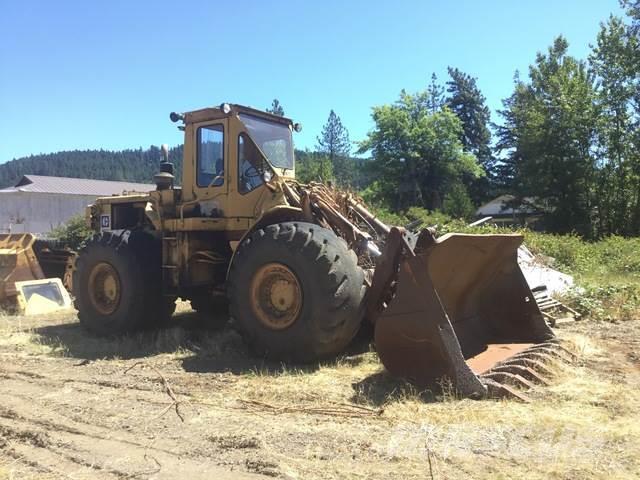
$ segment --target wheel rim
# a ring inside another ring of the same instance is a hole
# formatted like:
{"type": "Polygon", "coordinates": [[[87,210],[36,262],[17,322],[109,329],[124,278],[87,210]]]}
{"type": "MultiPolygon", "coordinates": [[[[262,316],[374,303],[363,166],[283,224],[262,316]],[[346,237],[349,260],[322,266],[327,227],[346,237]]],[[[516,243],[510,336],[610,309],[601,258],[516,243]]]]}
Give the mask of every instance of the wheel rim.
{"type": "Polygon", "coordinates": [[[285,265],[275,262],[263,265],[254,275],[251,284],[251,296],[252,308],[259,321],[265,326],[274,330],[282,330],[292,325],[298,319],[302,305],[302,291],[296,275],[285,265]]]}
{"type": "Polygon", "coordinates": [[[104,315],[109,315],[115,312],[120,302],[121,292],[121,287],[120,278],[114,267],[110,263],[102,262],[95,265],[90,274],[88,285],[89,297],[94,308],[100,313],[104,315]]]}

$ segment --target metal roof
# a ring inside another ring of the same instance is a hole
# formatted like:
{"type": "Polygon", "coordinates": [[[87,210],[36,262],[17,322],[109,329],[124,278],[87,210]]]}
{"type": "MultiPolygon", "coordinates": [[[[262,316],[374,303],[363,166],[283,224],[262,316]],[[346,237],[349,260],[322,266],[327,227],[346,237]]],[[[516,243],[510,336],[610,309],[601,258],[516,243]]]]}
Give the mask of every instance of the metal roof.
{"type": "Polygon", "coordinates": [[[0,189],[0,193],[19,192],[51,193],[58,194],[76,195],[107,196],[122,194],[124,192],[141,192],[145,193],[156,189],[156,185],[151,184],[85,179],[78,178],[58,177],[34,175],[24,175],[14,187],[0,189]]]}
{"type": "Polygon", "coordinates": [[[476,212],[476,216],[493,216],[495,217],[509,215],[534,214],[539,212],[533,205],[534,200],[528,197],[523,199],[525,203],[515,208],[514,208],[508,204],[516,198],[512,195],[501,195],[478,208],[476,212]]]}

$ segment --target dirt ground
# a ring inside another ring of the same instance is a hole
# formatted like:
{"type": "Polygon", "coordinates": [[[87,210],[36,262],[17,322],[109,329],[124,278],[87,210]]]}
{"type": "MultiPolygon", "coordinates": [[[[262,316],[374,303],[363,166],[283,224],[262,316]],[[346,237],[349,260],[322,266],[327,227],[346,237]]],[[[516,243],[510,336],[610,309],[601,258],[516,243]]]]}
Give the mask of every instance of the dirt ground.
{"type": "Polygon", "coordinates": [[[556,372],[552,385],[531,391],[532,402],[462,400],[445,393],[420,392],[388,376],[366,344],[333,362],[299,369],[266,363],[250,356],[232,327],[218,332],[207,329],[183,306],[171,328],[114,340],[95,339],[82,330],[73,314],[42,318],[0,317],[0,479],[51,478],[315,478],[416,478],[637,478],[640,471],[640,321],[601,323],[586,321],[565,325],[558,332],[580,356],[572,365],[551,365],[556,372]]]}

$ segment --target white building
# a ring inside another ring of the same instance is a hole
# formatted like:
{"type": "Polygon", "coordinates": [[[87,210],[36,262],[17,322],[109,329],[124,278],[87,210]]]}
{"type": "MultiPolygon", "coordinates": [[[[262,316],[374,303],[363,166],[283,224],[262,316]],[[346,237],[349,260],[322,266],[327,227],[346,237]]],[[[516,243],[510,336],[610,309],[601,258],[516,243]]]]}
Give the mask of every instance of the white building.
{"type": "Polygon", "coordinates": [[[533,226],[542,218],[543,212],[535,206],[535,202],[533,198],[525,197],[521,203],[515,203],[515,197],[511,195],[502,195],[477,208],[476,214],[476,218],[492,217],[492,222],[501,225],[516,225],[533,226]]]}
{"type": "Polygon", "coordinates": [[[155,185],[134,183],[32,175],[24,175],[15,186],[0,190],[0,233],[18,233],[27,232],[39,234],[46,234],[54,228],[66,222],[73,216],[84,213],[86,206],[92,203],[97,197],[116,195],[126,192],[147,192],[155,189],[155,185]]]}

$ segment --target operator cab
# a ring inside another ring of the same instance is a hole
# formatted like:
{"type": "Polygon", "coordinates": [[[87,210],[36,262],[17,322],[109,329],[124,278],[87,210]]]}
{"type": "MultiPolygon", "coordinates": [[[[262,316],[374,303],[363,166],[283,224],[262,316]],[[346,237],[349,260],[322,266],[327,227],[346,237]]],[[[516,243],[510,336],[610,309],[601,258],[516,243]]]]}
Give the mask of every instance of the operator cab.
{"type": "MultiPolygon", "coordinates": [[[[199,217],[237,219],[239,230],[247,228],[257,215],[271,201],[277,201],[273,196],[278,179],[295,179],[295,167],[292,131],[301,131],[301,126],[290,119],[244,106],[225,103],[216,108],[206,108],[184,113],[171,112],[170,119],[174,122],[181,122],[179,129],[184,131],[184,151],[181,195],[176,200],[178,218],[199,217]]],[[[172,188],[173,184],[168,181],[164,179],[163,188],[172,188]]],[[[157,182],[159,191],[162,186],[157,182]]]]}
{"type": "MultiPolygon", "coordinates": [[[[207,108],[184,113],[171,112],[170,118],[174,123],[181,121],[185,125],[178,128],[185,130],[187,126],[209,121],[213,122],[231,118],[238,120],[244,127],[246,133],[256,148],[246,147],[247,142],[239,138],[238,150],[246,150],[245,159],[248,163],[240,168],[241,177],[250,184],[255,184],[255,169],[260,166],[256,154],[268,162],[271,172],[284,177],[293,177],[295,164],[292,131],[301,132],[301,125],[290,119],[241,105],[223,103],[218,108],[207,108]]],[[[216,123],[211,126],[199,129],[197,136],[203,158],[209,160],[209,163],[203,163],[201,183],[206,183],[205,177],[216,183],[221,183],[224,172],[222,144],[223,146],[224,130],[222,125],[216,123]]]]}

